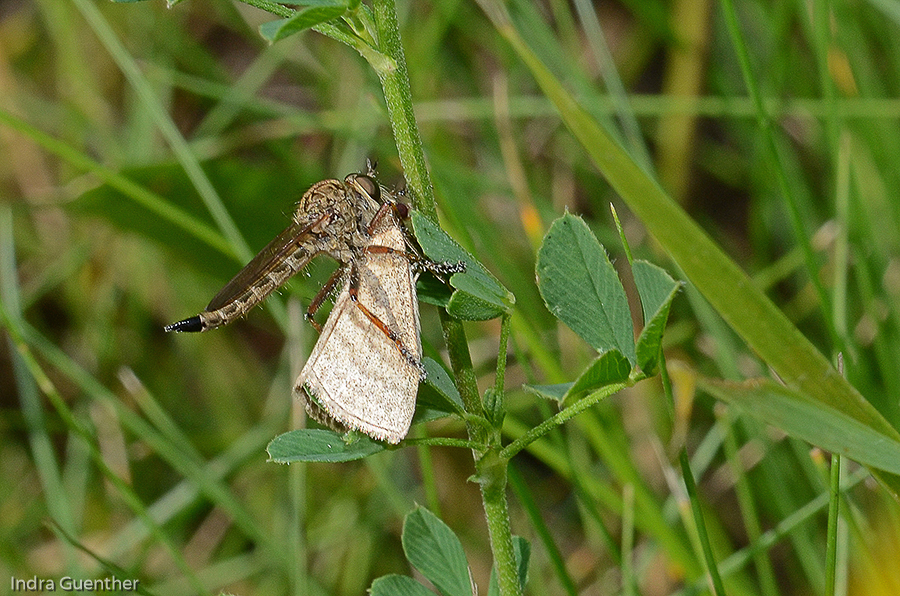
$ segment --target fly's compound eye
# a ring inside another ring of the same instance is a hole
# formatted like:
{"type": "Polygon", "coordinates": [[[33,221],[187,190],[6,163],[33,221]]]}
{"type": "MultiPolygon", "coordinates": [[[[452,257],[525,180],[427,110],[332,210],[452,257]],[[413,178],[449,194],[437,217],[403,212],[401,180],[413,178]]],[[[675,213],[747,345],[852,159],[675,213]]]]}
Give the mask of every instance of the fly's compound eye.
{"type": "Polygon", "coordinates": [[[356,174],[354,175],[348,176],[346,181],[350,184],[356,186],[374,200],[381,203],[380,188],[373,178],[369,176],[361,174],[356,174]]]}

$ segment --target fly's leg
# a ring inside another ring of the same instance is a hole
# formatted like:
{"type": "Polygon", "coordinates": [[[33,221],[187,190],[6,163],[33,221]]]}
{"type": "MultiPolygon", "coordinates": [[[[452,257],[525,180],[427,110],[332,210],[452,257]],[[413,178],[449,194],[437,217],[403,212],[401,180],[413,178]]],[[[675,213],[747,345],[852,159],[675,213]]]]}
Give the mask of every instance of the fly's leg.
{"type": "MultiPolygon", "coordinates": [[[[428,270],[446,286],[447,282],[443,276],[466,271],[465,262],[438,262],[427,258],[419,253],[408,237],[406,237],[406,243],[410,250],[405,251],[377,245],[370,245],[364,248],[365,254],[384,254],[401,256],[409,261],[417,274],[428,270]]],[[[368,233],[372,234],[384,217],[391,213],[399,220],[403,220],[409,217],[409,208],[406,204],[389,202],[382,205],[373,217],[367,228],[368,233]]]]}
{"type": "Polygon", "coordinates": [[[406,347],[397,333],[391,329],[376,315],[369,310],[363,303],[359,301],[358,292],[360,280],[360,273],[358,267],[354,264],[350,265],[348,292],[350,299],[356,306],[390,341],[392,341],[406,360],[420,372],[420,380],[425,380],[426,372],[422,364],[406,347]]]}
{"type": "Polygon", "coordinates": [[[364,253],[369,254],[396,255],[406,259],[417,273],[424,271],[429,271],[444,283],[446,283],[442,276],[466,271],[465,262],[450,262],[444,261],[440,262],[431,260],[414,252],[399,250],[389,247],[377,245],[371,245],[364,248],[364,253]]]}
{"type": "MultiPolygon", "coordinates": [[[[409,251],[403,251],[386,247],[369,245],[363,251],[368,254],[385,254],[400,255],[407,259],[418,273],[427,270],[444,283],[448,283],[441,276],[465,271],[465,262],[439,262],[430,260],[419,253],[404,231],[404,234],[409,251]]],[[[384,219],[390,213],[399,221],[406,220],[409,216],[410,207],[404,203],[389,201],[381,205],[367,226],[367,232],[372,235],[384,219]]],[[[374,175],[374,165],[367,161],[370,176],[374,175]]]]}
{"type": "Polygon", "coordinates": [[[398,214],[398,203],[386,202],[381,205],[367,226],[366,230],[371,236],[385,217],[390,213],[398,214]]]}
{"type": "Polygon", "coordinates": [[[346,268],[343,265],[334,272],[324,286],[318,292],[311,302],[305,314],[305,319],[315,328],[317,332],[321,334],[322,330],[322,326],[314,319],[314,316],[324,302],[334,289],[337,284],[344,276],[346,268]]]}

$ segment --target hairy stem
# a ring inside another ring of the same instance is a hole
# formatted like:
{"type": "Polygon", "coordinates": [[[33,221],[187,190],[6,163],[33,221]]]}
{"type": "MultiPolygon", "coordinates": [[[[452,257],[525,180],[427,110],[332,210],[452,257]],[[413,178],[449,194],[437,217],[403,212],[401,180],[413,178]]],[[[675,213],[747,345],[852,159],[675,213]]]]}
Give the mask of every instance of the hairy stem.
{"type": "Polygon", "coordinates": [[[394,136],[407,184],[413,191],[416,207],[431,219],[437,222],[437,211],[432,183],[427,167],[421,139],[415,118],[405,56],[402,47],[394,0],[376,0],[372,3],[381,52],[392,59],[392,63],[382,65],[372,64],[381,82],[394,136]]]}
{"type": "MultiPolygon", "coordinates": [[[[368,62],[380,79],[400,160],[408,186],[412,192],[416,208],[437,223],[437,207],[414,112],[407,68],[402,45],[394,0],[372,0],[372,10],[377,38],[377,47],[373,47],[371,39],[362,39],[346,32],[331,23],[323,23],[315,27],[319,32],[354,47],[368,62]]],[[[471,419],[484,417],[484,409],[479,395],[474,371],[462,322],[441,311],[442,326],[456,383],[469,419],[466,423],[470,441],[434,440],[421,440],[425,443],[471,447],[475,456],[494,558],[497,567],[501,595],[516,596],[521,593],[516,567],[505,491],[507,482],[507,460],[499,456],[499,433],[492,433],[490,428],[474,423],[471,419]]],[[[269,0],[241,0],[283,17],[289,17],[294,11],[269,0]]],[[[505,320],[501,360],[498,364],[498,387],[502,388],[506,343],[510,329],[505,320]]]]}
{"type": "Polygon", "coordinates": [[[478,462],[478,475],[490,538],[491,547],[497,572],[498,584],[502,596],[519,596],[522,592],[522,587],[519,582],[512,538],[506,492],[508,465],[508,460],[500,458],[497,451],[493,450],[478,462]]]}
{"type": "MultiPolygon", "coordinates": [[[[415,197],[415,206],[433,221],[437,221],[437,212],[433,189],[414,113],[406,63],[401,42],[394,0],[373,0],[373,9],[380,53],[390,59],[377,63],[369,61],[381,80],[393,132],[406,179],[415,197]]],[[[496,449],[475,450],[476,461],[493,554],[498,573],[500,591],[503,596],[517,596],[522,593],[517,574],[505,491],[507,482],[507,461],[499,457],[496,449]]],[[[457,387],[468,415],[484,416],[482,403],[478,392],[475,375],[462,322],[441,311],[441,322],[457,387]]],[[[482,427],[467,422],[467,429],[471,441],[476,444],[483,444],[500,435],[491,435],[482,427]]]]}
{"type": "Polygon", "coordinates": [[[602,388],[585,397],[534,427],[518,439],[504,448],[499,454],[502,459],[509,460],[520,451],[558,426],[613,394],[627,387],[630,383],[616,383],[602,388]]]}

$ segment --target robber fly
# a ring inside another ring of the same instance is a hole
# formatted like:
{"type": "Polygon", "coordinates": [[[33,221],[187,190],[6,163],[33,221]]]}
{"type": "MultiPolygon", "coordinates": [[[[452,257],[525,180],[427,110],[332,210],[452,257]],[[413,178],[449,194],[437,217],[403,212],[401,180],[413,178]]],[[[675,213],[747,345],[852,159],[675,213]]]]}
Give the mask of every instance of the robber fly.
{"type": "MultiPolygon", "coordinates": [[[[350,174],[342,181],[331,179],[317,182],[303,195],[294,214],[292,223],[265,247],[216,294],[205,309],[197,315],[165,326],[167,332],[201,332],[230,323],[245,314],[307,265],[312,258],[322,253],[328,254],[344,266],[357,258],[369,243],[368,227],[379,210],[387,206],[381,202],[381,188],[369,174],[350,174]]],[[[318,306],[324,300],[324,295],[312,301],[318,306]]],[[[336,282],[336,278],[328,284],[333,287],[336,282]]]]}

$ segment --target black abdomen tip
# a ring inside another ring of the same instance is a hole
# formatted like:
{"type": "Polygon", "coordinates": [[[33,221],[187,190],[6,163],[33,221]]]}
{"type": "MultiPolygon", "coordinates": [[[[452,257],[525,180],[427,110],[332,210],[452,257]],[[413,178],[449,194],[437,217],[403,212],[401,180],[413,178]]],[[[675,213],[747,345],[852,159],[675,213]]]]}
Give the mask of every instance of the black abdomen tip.
{"type": "Polygon", "coordinates": [[[166,332],[200,332],[204,330],[203,324],[199,315],[197,315],[181,321],[167,325],[164,328],[166,332]]]}

